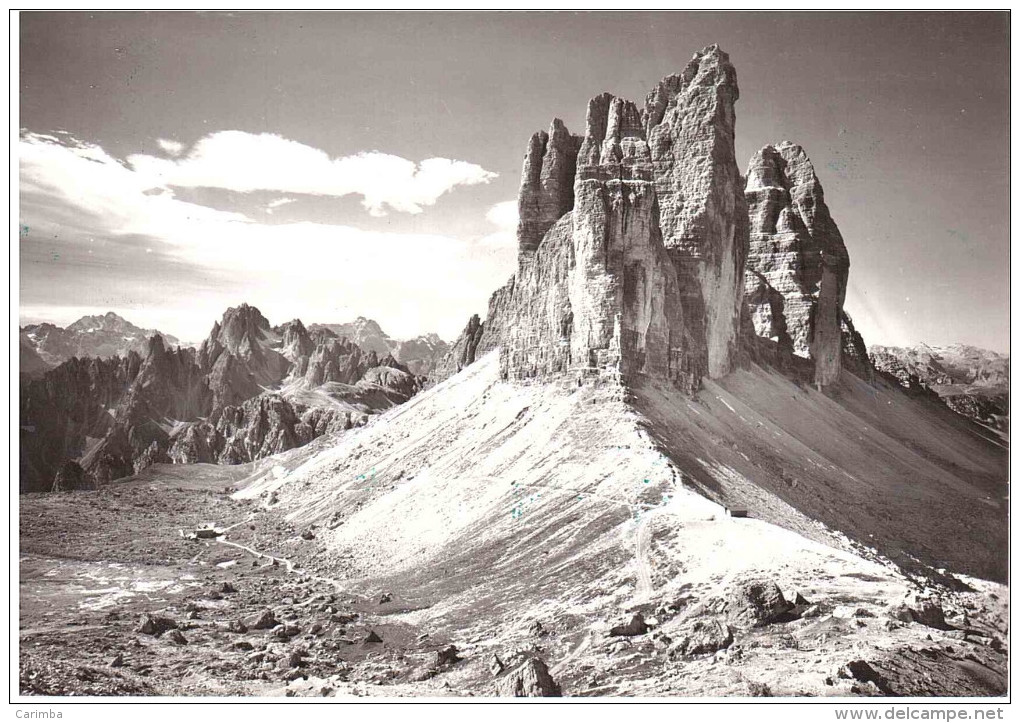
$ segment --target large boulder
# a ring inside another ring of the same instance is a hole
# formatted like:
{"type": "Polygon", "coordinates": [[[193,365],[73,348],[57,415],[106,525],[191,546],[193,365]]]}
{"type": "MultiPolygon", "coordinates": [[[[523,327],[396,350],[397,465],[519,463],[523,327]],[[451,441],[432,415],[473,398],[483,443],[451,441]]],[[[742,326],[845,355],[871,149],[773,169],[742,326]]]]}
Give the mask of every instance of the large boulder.
{"type": "Polygon", "coordinates": [[[609,635],[614,636],[638,636],[647,633],[649,628],[643,617],[640,613],[635,613],[628,622],[611,627],[609,635]]]}
{"type": "Polygon", "coordinates": [[[727,648],[732,644],[734,640],[732,630],[726,622],[718,618],[711,617],[692,621],[684,625],[675,636],[675,641],[670,649],[671,655],[688,656],[693,656],[711,653],[727,648]]]}
{"type": "Polygon", "coordinates": [[[741,628],[751,628],[763,626],[778,621],[795,606],[786,600],[777,584],[771,580],[756,578],[745,578],[734,583],[727,592],[725,602],[726,615],[730,622],[741,628]]]}
{"type": "Polygon", "coordinates": [[[560,697],[562,693],[559,686],[552,677],[546,665],[540,658],[530,657],[520,665],[506,673],[497,681],[497,696],[502,697],[560,697]]]}

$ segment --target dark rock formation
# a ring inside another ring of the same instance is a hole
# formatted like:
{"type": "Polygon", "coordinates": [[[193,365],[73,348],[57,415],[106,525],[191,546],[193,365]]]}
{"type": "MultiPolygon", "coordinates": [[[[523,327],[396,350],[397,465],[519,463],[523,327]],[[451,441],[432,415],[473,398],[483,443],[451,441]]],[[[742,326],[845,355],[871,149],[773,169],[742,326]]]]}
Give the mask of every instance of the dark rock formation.
{"type": "Polygon", "coordinates": [[[237,402],[252,396],[251,391],[260,386],[270,386],[278,383],[286,376],[290,366],[288,359],[272,347],[279,346],[281,340],[259,310],[246,304],[225,311],[221,321],[214,324],[209,336],[201,345],[198,355],[199,366],[210,376],[210,385],[217,405],[224,405],[237,402]]]}
{"type": "Polygon", "coordinates": [[[95,480],[76,462],[72,460],[67,460],[61,466],[54,477],[52,491],[56,492],[67,491],[87,490],[96,489],[95,480]]]}
{"type": "Polygon", "coordinates": [[[635,613],[627,622],[612,626],[609,632],[609,636],[623,636],[628,637],[644,635],[649,629],[641,613],[635,613]]]}
{"type": "Polygon", "coordinates": [[[142,362],[138,354],[133,352],[125,358],[95,359],[71,359],[36,379],[24,379],[20,385],[19,402],[20,439],[19,444],[19,487],[22,492],[49,490],[59,468],[65,460],[79,458],[88,451],[90,445],[104,438],[114,425],[116,409],[139,372],[142,362]]]}
{"type": "Polygon", "coordinates": [[[841,236],[828,211],[820,184],[809,159],[799,146],[785,141],[775,146],[766,146],[753,157],[749,165],[745,191],[750,222],[750,244],[745,282],[746,299],[757,334],[792,346],[792,354],[815,361],[815,383],[826,386],[835,382],[839,374],[842,348],[841,323],[850,260],[841,236]]]}
{"type": "Polygon", "coordinates": [[[731,629],[724,621],[713,617],[693,621],[683,626],[676,635],[676,642],[670,647],[670,655],[686,657],[709,654],[728,647],[733,643],[734,637],[731,629]]]}
{"type": "Polygon", "coordinates": [[[845,369],[865,380],[870,382],[874,381],[874,369],[865,343],[862,336],[858,333],[849,314],[843,310],[841,317],[841,337],[842,357],[841,366],[845,369]]]}
{"type": "MultiPolygon", "coordinates": [[[[485,327],[476,313],[469,320],[464,330],[450,349],[442,361],[438,363],[430,380],[434,383],[457,373],[467,366],[474,362],[485,334],[485,327]]],[[[497,291],[490,300],[490,310],[499,294],[505,293],[508,287],[512,288],[513,277],[507,286],[497,291]]],[[[494,338],[495,334],[489,334],[490,340],[494,338]]],[[[487,351],[489,348],[483,347],[482,352],[487,351]]]]}
{"type": "Polygon", "coordinates": [[[91,479],[103,483],[136,473],[158,462],[214,462],[235,465],[298,447],[326,434],[337,433],[366,422],[368,415],[402,403],[420,390],[423,381],[387,353],[381,357],[323,329],[308,331],[299,319],[273,329],[256,308],[245,305],[228,310],[199,350],[167,347],[159,335],[150,338],[144,359],[133,353],[125,359],[72,359],[37,379],[23,374],[21,386],[21,491],[50,490],[57,470],[65,460],[76,460],[91,479]],[[265,387],[281,388],[280,394],[265,391],[265,387]]]}
{"type": "Polygon", "coordinates": [[[205,462],[223,464],[242,464],[302,446],[324,434],[340,432],[362,424],[367,420],[367,415],[356,412],[325,408],[306,408],[292,403],[275,394],[263,394],[238,406],[229,406],[216,412],[213,419],[186,425],[177,431],[168,444],[167,460],[174,463],[205,462]]]}
{"type": "Polygon", "coordinates": [[[785,598],[776,584],[772,580],[750,578],[736,581],[727,592],[726,603],[727,618],[737,626],[746,628],[759,627],[776,621],[793,607],[785,598]]]}
{"type": "Polygon", "coordinates": [[[139,472],[154,463],[168,461],[165,453],[169,445],[170,433],[176,422],[206,415],[211,411],[213,400],[206,377],[196,361],[194,350],[180,348],[167,351],[160,336],[150,338],[148,352],[136,376],[113,412],[114,422],[102,440],[82,456],[81,464],[101,483],[139,472]]]}

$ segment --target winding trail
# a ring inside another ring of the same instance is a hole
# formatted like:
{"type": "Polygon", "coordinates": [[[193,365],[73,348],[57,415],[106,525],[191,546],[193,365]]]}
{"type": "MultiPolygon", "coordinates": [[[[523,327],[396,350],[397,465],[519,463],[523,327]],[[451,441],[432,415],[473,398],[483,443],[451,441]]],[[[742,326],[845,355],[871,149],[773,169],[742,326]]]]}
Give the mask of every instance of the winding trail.
{"type": "Polygon", "coordinates": [[[303,570],[297,568],[294,562],[287,558],[275,556],[268,553],[261,552],[248,546],[225,539],[225,534],[215,539],[218,543],[233,547],[244,551],[252,555],[258,559],[267,558],[284,565],[288,573],[306,576],[310,579],[331,585],[339,594],[345,591],[343,586],[335,579],[310,574],[303,570]]]}

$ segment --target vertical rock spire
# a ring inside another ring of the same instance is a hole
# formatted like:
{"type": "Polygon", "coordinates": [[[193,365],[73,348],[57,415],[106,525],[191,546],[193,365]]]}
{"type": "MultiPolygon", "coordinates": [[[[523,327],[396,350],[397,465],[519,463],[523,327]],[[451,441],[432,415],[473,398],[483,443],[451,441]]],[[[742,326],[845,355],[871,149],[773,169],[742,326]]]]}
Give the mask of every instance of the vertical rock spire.
{"type": "Polygon", "coordinates": [[[692,374],[716,377],[729,373],[736,361],[748,234],[743,185],[735,157],[734,144],[735,117],[734,104],[739,96],[735,71],[727,55],[714,44],[697,53],[681,73],[665,77],[647,97],[643,117],[651,155],[660,212],[660,226],[664,244],[676,266],[682,295],[684,316],[693,343],[689,360],[692,374]]]}
{"type": "MultiPolygon", "coordinates": [[[[849,256],[840,233],[828,210],[822,189],[811,162],[801,147],[789,142],[765,146],[752,158],[748,168],[745,193],[749,209],[750,245],[747,267],[783,297],[783,319],[794,354],[815,361],[815,383],[822,385],[832,384],[838,377],[841,365],[841,324],[849,267],[849,256]]],[[[756,333],[768,335],[756,320],[756,333]]],[[[749,298],[751,313],[755,318],[755,301],[749,298]]]]}
{"type": "Polygon", "coordinates": [[[529,142],[523,165],[521,185],[518,198],[519,223],[518,228],[519,259],[521,263],[533,256],[544,236],[554,223],[573,207],[573,186],[579,139],[571,135],[561,120],[557,118],[552,121],[548,132],[541,131],[534,134],[529,142]]]}

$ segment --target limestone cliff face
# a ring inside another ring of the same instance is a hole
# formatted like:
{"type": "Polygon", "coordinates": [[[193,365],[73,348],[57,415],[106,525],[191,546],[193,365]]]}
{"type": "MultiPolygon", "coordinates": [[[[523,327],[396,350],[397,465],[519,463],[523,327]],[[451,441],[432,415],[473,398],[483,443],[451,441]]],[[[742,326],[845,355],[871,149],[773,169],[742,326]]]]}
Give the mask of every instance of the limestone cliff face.
{"type": "Polygon", "coordinates": [[[713,44],[695,55],[680,74],[665,77],[647,96],[642,116],[651,155],[663,243],[675,264],[682,295],[684,320],[692,341],[690,355],[693,375],[719,377],[731,371],[737,359],[748,233],[746,203],[734,149],[735,117],[734,105],[739,96],[735,72],[727,54],[713,44]]]}
{"type": "Polygon", "coordinates": [[[746,281],[756,332],[762,337],[773,337],[776,331],[775,305],[771,304],[771,319],[765,312],[762,294],[757,292],[763,283],[782,296],[782,318],[794,355],[814,360],[816,384],[829,385],[838,378],[842,353],[841,318],[849,269],[849,257],[842,238],[826,206],[822,189],[809,159],[801,147],[788,142],[765,147],[752,158],[748,170],[745,192],[751,229],[746,281]]]}
{"type": "Polygon", "coordinates": [[[623,375],[653,374],[678,380],[688,387],[691,381],[680,291],[676,271],[664,247],[651,156],[638,109],[633,103],[605,94],[589,102],[585,138],[579,153],[574,212],[572,218],[576,269],[568,287],[575,313],[571,347],[575,358],[587,359],[587,366],[606,369],[618,368],[623,375]]]}
{"type": "Polygon", "coordinates": [[[584,135],[580,140],[555,119],[549,132],[535,133],[527,147],[521,184],[518,271],[491,299],[485,323],[474,318],[435,375],[436,381],[461,369],[487,350],[500,347],[503,377],[513,379],[564,375],[576,377],[654,375],[670,379],[684,389],[695,389],[703,376],[726,374],[736,361],[743,298],[747,232],[746,207],[733,149],[735,74],[725,54],[714,45],[697,54],[681,75],[666,77],[648,97],[643,111],[630,101],[605,93],[589,101],[584,135]]]}

